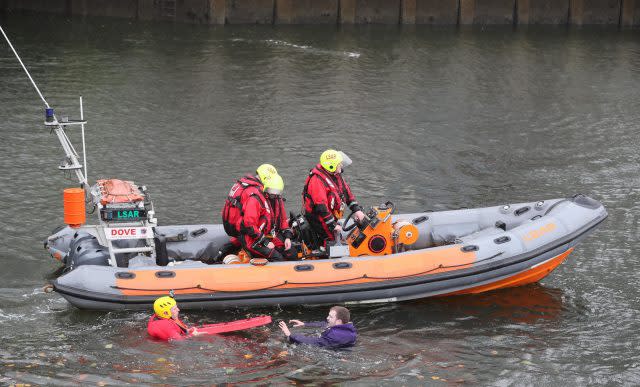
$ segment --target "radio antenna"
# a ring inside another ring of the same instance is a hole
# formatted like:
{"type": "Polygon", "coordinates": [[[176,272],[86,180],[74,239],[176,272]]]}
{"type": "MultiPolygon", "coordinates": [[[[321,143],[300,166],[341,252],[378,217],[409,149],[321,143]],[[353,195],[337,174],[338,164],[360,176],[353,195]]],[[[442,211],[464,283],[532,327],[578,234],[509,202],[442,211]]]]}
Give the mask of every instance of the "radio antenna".
{"type": "Polygon", "coordinates": [[[81,120],[70,120],[65,117],[61,118],[63,122],[58,122],[53,108],[51,108],[38,87],[9,39],[1,25],[0,31],[22,67],[45,106],[45,125],[55,131],[66,155],[66,157],[62,164],[58,168],[64,171],[74,171],[80,183],[83,187],[87,186],[86,153],[84,137],[84,127],[85,123],[82,101],[82,97],[80,97],[80,108],[81,120]],[[65,132],[65,127],[70,125],[80,125],[82,131],[84,166],[84,174],[83,167],[79,161],[79,156],[65,132]]]}
{"type": "Polygon", "coordinates": [[[26,67],[23,63],[20,57],[10,41],[8,37],[2,27],[3,26],[0,26],[0,30],[2,33],[9,46],[12,50],[17,59],[27,75],[33,86],[42,100],[46,107],[48,108],[50,107],[34,81],[26,67]]]}

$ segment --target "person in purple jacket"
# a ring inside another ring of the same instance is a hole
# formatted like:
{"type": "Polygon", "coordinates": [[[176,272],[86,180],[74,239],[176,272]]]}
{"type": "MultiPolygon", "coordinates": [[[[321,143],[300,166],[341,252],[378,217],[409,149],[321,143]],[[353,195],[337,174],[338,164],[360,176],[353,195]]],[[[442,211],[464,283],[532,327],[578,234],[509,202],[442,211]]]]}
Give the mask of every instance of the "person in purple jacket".
{"type": "Polygon", "coordinates": [[[287,325],[283,320],[279,324],[280,328],[291,343],[307,344],[334,349],[349,347],[354,346],[357,336],[357,332],[350,320],[350,313],[347,308],[340,306],[335,306],[330,309],[326,323],[322,322],[305,323],[299,320],[290,320],[294,327],[300,327],[304,326],[315,327],[327,327],[319,337],[315,337],[298,334],[291,334],[287,325]]]}

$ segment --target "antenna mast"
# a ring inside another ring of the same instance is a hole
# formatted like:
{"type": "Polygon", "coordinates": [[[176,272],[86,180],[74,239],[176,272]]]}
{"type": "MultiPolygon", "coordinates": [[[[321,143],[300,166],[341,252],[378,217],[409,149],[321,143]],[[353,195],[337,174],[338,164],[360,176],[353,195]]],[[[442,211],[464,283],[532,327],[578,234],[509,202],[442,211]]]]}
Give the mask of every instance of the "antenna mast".
{"type": "Polygon", "coordinates": [[[5,32],[1,25],[0,31],[22,67],[45,106],[45,126],[52,128],[59,140],[66,155],[65,159],[58,169],[65,171],[74,171],[80,184],[84,187],[88,186],[86,164],[86,153],[84,137],[84,126],[86,122],[83,118],[83,110],[82,97],[80,97],[80,108],[81,120],[70,120],[66,117],[62,117],[61,122],[58,121],[54,111],[50,106],[37,86],[5,32]],[[79,156],[65,132],[65,128],[71,125],[80,125],[82,130],[84,166],[84,174],[82,165],[79,161],[79,156]]]}

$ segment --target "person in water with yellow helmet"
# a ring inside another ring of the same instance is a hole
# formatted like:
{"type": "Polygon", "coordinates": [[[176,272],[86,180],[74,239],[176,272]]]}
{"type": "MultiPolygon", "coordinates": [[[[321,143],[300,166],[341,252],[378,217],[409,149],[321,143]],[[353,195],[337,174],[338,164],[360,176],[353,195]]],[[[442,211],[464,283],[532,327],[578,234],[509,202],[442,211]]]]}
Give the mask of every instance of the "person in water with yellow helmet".
{"type": "Polygon", "coordinates": [[[174,340],[180,340],[192,336],[223,333],[237,331],[269,324],[273,321],[270,316],[261,316],[238,320],[204,325],[199,327],[189,327],[179,319],[179,309],[171,291],[169,296],[164,296],[155,300],[153,307],[154,313],[149,320],[147,327],[148,333],[151,337],[165,341],[174,340]]]}
{"type": "MultiPolygon", "coordinates": [[[[276,261],[296,258],[297,254],[295,250],[291,248],[291,241],[293,234],[289,226],[283,199],[284,181],[272,164],[263,164],[257,168],[255,175],[246,175],[233,185],[226,200],[222,213],[223,225],[226,232],[230,237],[230,244],[237,250],[241,247],[254,258],[265,258],[276,261]]],[[[218,260],[230,253],[234,250],[227,244],[218,254],[218,260]]]]}
{"type": "Polygon", "coordinates": [[[180,311],[174,298],[170,296],[164,296],[155,300],[153,307],[155,313],[151,317],[147,326],[147,330],[150,336],[162,340],[179,340],[191,335],[199,335],[198,330],[194,327],[189,327],[179,319],[179,313],[180,311]]]}
{"type": "Polygon", "coordinates": [[[345,204],[354,213],[354,217],[357,222],[362,221],[365,216],[350,187],[342,176],[343,169],[352,163],[351,159],[343,152],[332,149],[328,149],[321,154],[319,163],[310,171],[305,183],[302,195],[304,206],[304,214],[318,240],[312,248],[326,247],[326,242],[335,240],[335,235],[341,232],[342,228],[337,220],[342,217],[345,204]]]}

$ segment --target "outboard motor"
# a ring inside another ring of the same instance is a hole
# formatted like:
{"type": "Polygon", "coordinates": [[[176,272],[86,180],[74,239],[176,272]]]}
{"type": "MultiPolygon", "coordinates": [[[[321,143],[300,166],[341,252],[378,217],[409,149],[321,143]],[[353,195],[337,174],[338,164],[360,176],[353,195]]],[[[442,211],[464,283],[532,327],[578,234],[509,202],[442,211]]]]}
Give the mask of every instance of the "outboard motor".
{"type": "Polygon", "coordinates": [[[68,269],[73,269],[79,266],[86,265],[90,265],[109,266],[109,253],[107,248],[99,244],[99,243],[96,237],[86,232],[76,232],[71,242],[68,256],[65,263],[68,269]]]}

